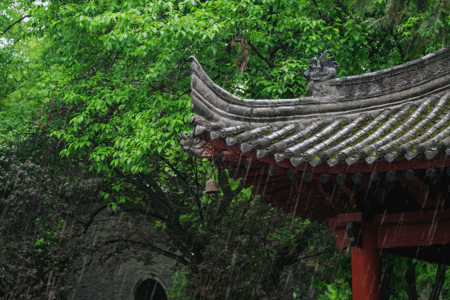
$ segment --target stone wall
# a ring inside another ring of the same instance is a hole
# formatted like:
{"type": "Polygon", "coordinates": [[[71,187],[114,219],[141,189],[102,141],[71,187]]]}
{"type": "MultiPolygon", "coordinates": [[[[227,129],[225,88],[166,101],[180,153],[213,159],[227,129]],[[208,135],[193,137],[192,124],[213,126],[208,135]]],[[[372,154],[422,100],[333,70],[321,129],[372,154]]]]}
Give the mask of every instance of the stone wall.
{"type": "MultiPolygon", "coordinates": [[[[79,262],[80,266],[83,266],[81,273],[75,276],[75,285],[85,286],[76,289],[74,293],[68,298],[71,300],[138,300],[136,293],[140,284],[149,279],[156,281],[162,287],[168,298],[172,283],[172,279],[175,273],[172,269],[175,265],[175,261],[163,255],[159,254],[151,253],[151,264],[147,260],[150,250],[136,249],[132,245],[128,255],[132,258],[122,261],[118,258],[110,263],[114,268],[105,271],[103,266],[90,266],[86,267],[86,262],[79,262]]],[[[129,218],[124,218],[122,213],[115,214],[108,210],[96,217],[95,222],[91,225],[87,238],[93,242],[98,242],[109,239],[120,229],[118,225],[133,226],[144,226],[152,228],[149,224],[138,224],[129,221],[129,218]]],[[[158,247],[164,247],[159,244],[158,247]]],[[[161,298],[152,298],[158,300],[161,298]]]]}

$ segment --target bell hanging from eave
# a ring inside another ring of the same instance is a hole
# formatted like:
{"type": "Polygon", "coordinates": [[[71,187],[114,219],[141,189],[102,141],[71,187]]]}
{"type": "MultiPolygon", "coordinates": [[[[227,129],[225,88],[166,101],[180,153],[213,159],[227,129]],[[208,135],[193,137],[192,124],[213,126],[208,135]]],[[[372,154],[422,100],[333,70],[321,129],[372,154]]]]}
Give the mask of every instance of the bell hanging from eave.
{"type": "Polygon", "coordinates": [[[216,180],[212,179],[213,180],[209,180],[206,182],[205,191],[208,194],[215,194],[219,193],[218,185],[217,184],[216,180]]]}

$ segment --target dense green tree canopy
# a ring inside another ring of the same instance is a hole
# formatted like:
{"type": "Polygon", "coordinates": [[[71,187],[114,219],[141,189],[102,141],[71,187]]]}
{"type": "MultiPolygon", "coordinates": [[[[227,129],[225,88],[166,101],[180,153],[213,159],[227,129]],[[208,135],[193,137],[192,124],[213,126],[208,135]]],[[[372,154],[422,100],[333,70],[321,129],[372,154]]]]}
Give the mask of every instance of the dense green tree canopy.
{"type": "MultiPolygon", "coordinates": [[[[272,209],[228,177],[226,170],[215,169],[209,162],[192,159],[179,148],[177,134],[191,130],[189,56],[194,55],[215,82],[230,92],[246,98],[293,98],[307,95],[307,82],[302,74],[311,58],[327,49],[332,50],[339,64],[338,77],[371,72],[412,60],[448,45],[450,22],[448,1],[350,0],[235,0],[203,1],[191,0],[153,1],[127,0],[67,1],[53,0],[48,2],[0,1],[0,35],[8,41],[0,49],[0,157],[4,157],[0,170],[0,211],[4,221],[1,230],[5,237],[25,225],[24,243],[36,245],[25,250],[29,264],[41,264],[40,276],[47,279],[54,270],[63,281],[62,270],[77,258],[77,253],[93,253],[92,249],[81,243],[66,243],[55,234],[64,222],[78,224],[65,233],[78,238],[89,228],[99,211],[109,204],[148,218],[169,237],[165,242],[182,254],[165,253],[189,268],[189,295],[201,299],[279,299],[285,293],[329,299],[339,299],[350,293],[348,255],[332,251],[333,241],[325,227],[295,219],[272,209]],[[300,262],[305,263],[291,273],[304,280],[286,291],[279,287],[286,269],[300,262]],[[204,182],[213,175],[218,178],[222,192],[217,197],[202,193],[204,182]],[[54,255],[52,248],[67,254],[67,259],[57,258],[58,263],[48,267],[48,259],[34,254],[38,251],[54,255]],[[75,199],[71,193],[76,187],[85,187],[75,199]],[[322,253],[320,266],[316,259],[300,259],[322,253]],[[236,271],[247,279],[236,285],[236,271]],[[90,208],[90,217],[84,222],[76,214],[87,214],[90,208]],[[18,222],[16,215],[21,215],[26,222],[18,222]],[[92,188],[87,182],[98,182],[92,188]]],[[[11,299],[27,290],[27,286],[17,286],[14,276],[22,276],[25,283],[33,285],[37,277],[17,275],[17,268],[2,268],[0,274],[0,289],[10,289],[11,299]]],[[[417,265],[403,260],[385,264],[394,281],[417,265]]],[[[420,263],[416,266],[428,275],[417,278],[419,290],[431,293],[424,283],[444,269],[420,263]]],[[[132,241],[124,236],[114,241],[125,247],[133,243],[148,246],[151,251],[157,248],[145,239],[132,241]]],[[[403,300],[408,294],[406,287],[392,288],[392,297],[403,300]]],[[[34,298],[44,297],[45,286],[39,286],[34,298]]],[[[19,261],[11,249],[9,259],[19,261]]],[[[54,284],[55,289],[67,289],[64,285],[54,284]]]]}

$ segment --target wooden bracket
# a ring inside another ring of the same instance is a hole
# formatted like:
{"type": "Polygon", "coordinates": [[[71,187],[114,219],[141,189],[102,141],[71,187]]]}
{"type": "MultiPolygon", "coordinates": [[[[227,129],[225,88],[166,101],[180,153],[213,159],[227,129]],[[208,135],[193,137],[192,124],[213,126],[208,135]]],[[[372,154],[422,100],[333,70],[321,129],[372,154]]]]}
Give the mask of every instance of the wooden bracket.
{"type": "Polygon", "coordinates": [[[346,231],[348,238],[348,242],[350,247],[354,247],[361,248],[362,246],[361,223],[355,222],[347,222],[346,225],[346,231]]]}

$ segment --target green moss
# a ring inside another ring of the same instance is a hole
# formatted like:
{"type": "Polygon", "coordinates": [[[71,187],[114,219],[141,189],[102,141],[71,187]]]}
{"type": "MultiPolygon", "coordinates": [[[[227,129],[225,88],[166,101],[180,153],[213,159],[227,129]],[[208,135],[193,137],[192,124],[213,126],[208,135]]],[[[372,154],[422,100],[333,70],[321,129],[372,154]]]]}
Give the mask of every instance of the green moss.
{"type": "MultiPolygon", "coordinates": [[[[438,122],[439,122],[440,118],[445,114],[447,109],[450,108],[450,101],[448,101],[436,116],[436,117],[429,122],[420,130],[414,135],[413,136],[410,140],[413,140],[421,136],[435,124],[438,122]]],[[[425,118],[426,116],[425,114],[423,117],[422,115],[419,121],[419,122],[425,118]]],[[[439,131],[435,133],[431,136],[435,136],[441,130],[438,130],[439,131]]],[[[442,126],[444,127],[448,126],[446,125],[442,126]]]]}
{"type": "MultiPolygon", "coordinates": [[[[442,127],[435,132],[428,138],[415,145],[414,144],[413,150],[416,150],[418,145],[424,142],[433,138],[448,127],[450,127],[450,120],[448,120],[442,127]]],[[[422,132],[422,134],[418,135],[411,140],[413,140],[419,137],[423,134],[425,133],[426,129],[420,132],[422,132]]],[[[431,126],[432,125],[436,123],[434,122],[429,122],[432,124],[427,128],[428,130],[431,126]]]]}

